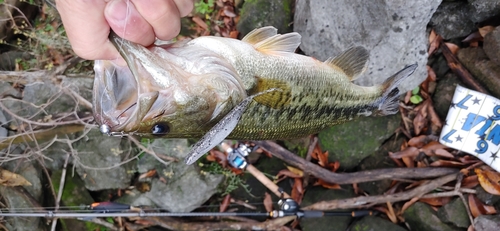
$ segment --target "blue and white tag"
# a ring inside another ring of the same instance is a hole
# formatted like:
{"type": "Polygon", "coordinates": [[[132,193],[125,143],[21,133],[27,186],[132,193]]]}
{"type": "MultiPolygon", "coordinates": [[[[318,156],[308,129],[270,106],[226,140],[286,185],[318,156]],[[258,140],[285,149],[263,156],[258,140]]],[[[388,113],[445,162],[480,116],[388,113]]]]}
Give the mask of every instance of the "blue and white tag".
{"type": "Polygon", "coordinates": [[[457,85],[446,120],[441,133],[440,142],[447,146],[476,156],[491,167],[500,172],[500,151],[500,100],[488,95],[465,88],[457,85]]]}

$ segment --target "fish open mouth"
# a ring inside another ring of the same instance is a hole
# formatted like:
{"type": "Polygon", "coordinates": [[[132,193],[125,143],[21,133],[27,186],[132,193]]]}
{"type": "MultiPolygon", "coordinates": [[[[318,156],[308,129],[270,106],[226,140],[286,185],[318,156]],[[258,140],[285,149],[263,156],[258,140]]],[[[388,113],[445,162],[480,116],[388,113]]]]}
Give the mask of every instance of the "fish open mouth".
{"type": "Polygon", "coordinates": [[[111,61],[97,60],[94,67],[95,71],[93,107],[93,112],[96,122],[102,126],[107,126],[110,132],[123,130],[127,124],[130,124],[134,114],[137,109],[138,91],[138,84],[128,67],[124,66],[120,66],[111,61]]]}

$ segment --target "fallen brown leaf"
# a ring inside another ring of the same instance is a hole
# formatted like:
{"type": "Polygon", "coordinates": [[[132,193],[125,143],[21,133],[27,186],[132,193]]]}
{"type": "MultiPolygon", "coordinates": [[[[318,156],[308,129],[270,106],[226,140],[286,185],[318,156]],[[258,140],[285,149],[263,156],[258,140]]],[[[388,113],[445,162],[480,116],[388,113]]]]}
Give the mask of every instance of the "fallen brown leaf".
{"type": "Polygon", "coordinates": [[[264,205],[267,212],[269,212],[273,211],[273,202],[270,194],[266,192],[265,191],[265,196],[263,202],[264,205]]]}
{"type": "Polygon", "coordinates": [[[473,171],[477,174],[479,183],[484,190],[491,194],[498,195],[500,195],[500,173],[496,172],[497,171],[484,170],[477,168],[473,171]]]}
{"type": "Polygon", "coordinates": [[[229,194],[225,196],[219,208],[219,212],[223,212],[227,211],[227,207],[228,208],[230,204],[231,198],[230,194],[229,194]]]}
{"type": "Polygon", "coordinates": [[[432,206],[441,206],[445,204],[446,204],[451,201],[451,197],[437,197],[433,198],[420,198],[419,201],[426,203],[432,206]]]}
{"type": "Polygon", "coordinates": [[[479,31],[479,33],[483,38],[489,33],[495,29],[495,27],[491,26],[486,26],[479,28],[478,33],[479,31]]]}
{"type": "Polygon", "coordinates": [[[494,214],[497,212],[495,208],[493,206],[489,206],[482,203],[475,195],[471,194],[469,194],[468,197],[468,201],[470,210],[474,218],[479,216],[482,215],[490,214],[494,214]]]}
{"type": "Polygon", "coordinates": [[[0,184],[4,186],[10,187],[21,186],[30,186],[33,185],[22,176],[4,169],[0,169],[0,184]]]}

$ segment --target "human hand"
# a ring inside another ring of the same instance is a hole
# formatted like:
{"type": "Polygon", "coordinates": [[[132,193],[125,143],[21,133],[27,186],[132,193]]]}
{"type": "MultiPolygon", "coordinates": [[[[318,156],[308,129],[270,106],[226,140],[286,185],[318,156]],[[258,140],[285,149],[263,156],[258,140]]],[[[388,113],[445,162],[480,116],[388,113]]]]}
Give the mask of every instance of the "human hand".
{"type": "Polygon", "coordinates": [[[146,46],[152,45],[156,37],[163,40],[168,40],[177,36],[180,31],[180,18],[187,15],[193,8],[194,0],[89,0],[85,1],[81,0],[56,0],[56,7],[61,16],[69,40],[75,53],[82,58],[91,60],[102,59],[112,60],[120,58],[120,55],[109,41],[108,36],[111,29],[121,37],[130,41],[146,46]]]}

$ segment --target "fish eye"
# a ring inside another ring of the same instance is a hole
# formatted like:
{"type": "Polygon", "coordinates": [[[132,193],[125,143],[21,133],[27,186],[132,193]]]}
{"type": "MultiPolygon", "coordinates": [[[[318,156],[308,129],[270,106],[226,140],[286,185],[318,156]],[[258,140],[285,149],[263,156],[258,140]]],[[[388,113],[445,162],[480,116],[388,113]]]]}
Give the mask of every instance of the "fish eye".
{"type": "Polygon", "coordinates": [[[160,136],[165,135],[170,131],[170,128],[167,123],[161,123],[161,122],[156,124],[151,127],[151,133],[156,136],[160,136]]]}

